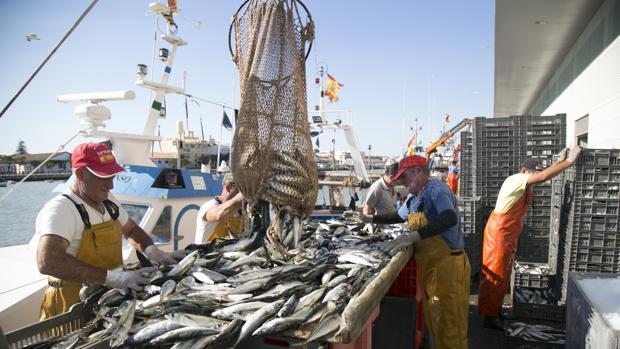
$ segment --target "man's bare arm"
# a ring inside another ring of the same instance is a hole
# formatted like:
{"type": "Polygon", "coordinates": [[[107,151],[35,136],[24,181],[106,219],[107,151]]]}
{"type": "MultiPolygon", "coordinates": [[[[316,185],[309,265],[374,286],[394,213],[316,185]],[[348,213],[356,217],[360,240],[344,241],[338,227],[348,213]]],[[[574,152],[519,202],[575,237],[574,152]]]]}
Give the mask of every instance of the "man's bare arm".
{"type": "Polygon", "coordinates": [[[148,246],[153,245],[153,241],[151,237],[137,224],[130,218],[127,223],[122,227],[122,234],[128,241],[132,246],[132,247],[138,251],[144,252],[148,246]]]}
{"type": "Polygon", "coordinates": [[[56,235],[45,235],[40,238],[37,250],[37,264],[39,272],[59,279],[80,282],[89,282],[101,284],[105,283],[107,272],[105,269],[100,268],[89,265],[78,260],[74,257],[65,252],[70,245],[66,239],[56,235]]]}
{"type": "Polygon", "coordinates": [[[243,199],[243,195],[239,192],[235,197],[219,205],[208,210],[205,215],[205,219],[208,221],[218,221],[229,216],[240,209],[243,199]]]}
{"type": "Polygon", "coordinates": [[[370,207],[371,206],[365,205],[364,205],[362,209],[362,213],[365,215],[374,215],[375,211],[375,209],[370,207]]]}

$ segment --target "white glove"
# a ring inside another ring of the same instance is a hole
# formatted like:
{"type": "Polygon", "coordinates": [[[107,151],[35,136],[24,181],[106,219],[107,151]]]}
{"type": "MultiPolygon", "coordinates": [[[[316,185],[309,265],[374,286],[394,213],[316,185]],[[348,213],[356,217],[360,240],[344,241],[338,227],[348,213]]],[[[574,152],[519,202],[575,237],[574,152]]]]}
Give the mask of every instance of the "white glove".
{"type": "Polygon", "coordinates": [[[566,160],[568,156],[569,148],[565,148],[559,153],[559,157],[557,161],[562,161],[566,160]]]}
{"type": "Polygon", "coordinates": [[[577,145],[575,145],[570,149],[567,160],[568,161],[572,164],[574,164],[580,154],[582,150],[581,146],[577,145]]]}
{"type": "Polygon", "coordinates": [[[106,276],[105,285],[115,288],[120,289],[126,288],[130,288],[137,291],[142,291],[143,285],[150,281],[148,277],[143,276],[143,272],[148,271],[152,271],[154,268],[144,268],[139,270],[131,271],[120,271],[108,270],[106,276]]]}
{"type": "Polygon", "coordinates": [[[178,262],[172,258],[168,253],[162,251],[154,245],[149,245],[144,251],[144,252],[152,263],[157,264],[175,264],[178,262]]]}

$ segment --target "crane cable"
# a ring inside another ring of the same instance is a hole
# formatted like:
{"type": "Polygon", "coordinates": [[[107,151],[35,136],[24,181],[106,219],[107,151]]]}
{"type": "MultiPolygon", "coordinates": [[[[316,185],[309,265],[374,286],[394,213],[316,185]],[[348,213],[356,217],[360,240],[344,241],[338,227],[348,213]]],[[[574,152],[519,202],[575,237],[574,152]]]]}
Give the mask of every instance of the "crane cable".
{"type": "Polygon", "coordinates": [[[43,67],[56,52],[64,42],[70,35],[96,4],[100,0],[93,0],[93,1],[68,31],[56,45],[44,60],[9,102],[3,109],[0,113],[0,119],[10,107],[21,94],[43,67]]]}

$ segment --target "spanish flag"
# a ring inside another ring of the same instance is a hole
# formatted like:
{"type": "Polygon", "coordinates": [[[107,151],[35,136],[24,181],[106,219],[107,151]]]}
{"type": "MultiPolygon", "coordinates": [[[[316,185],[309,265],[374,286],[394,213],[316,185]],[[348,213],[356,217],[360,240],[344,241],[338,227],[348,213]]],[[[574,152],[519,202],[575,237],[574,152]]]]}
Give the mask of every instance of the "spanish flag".
{"type": "Polygon", "coordinates": [[[417,134],[415,132],[407,144],[407,149],[404,155],[405,157],[415,155],[415,139],[417,134]]]}
{"type": "Polygon", "coordinates": [[[327,87],[325,94],[328,98],[331,103],[338,101],[339,99],[337,95],[340,88],[344,86],[344,85],[339,83],[335,78],[328,74],[327,73],[328,78],[328,82],[327,87]]]}

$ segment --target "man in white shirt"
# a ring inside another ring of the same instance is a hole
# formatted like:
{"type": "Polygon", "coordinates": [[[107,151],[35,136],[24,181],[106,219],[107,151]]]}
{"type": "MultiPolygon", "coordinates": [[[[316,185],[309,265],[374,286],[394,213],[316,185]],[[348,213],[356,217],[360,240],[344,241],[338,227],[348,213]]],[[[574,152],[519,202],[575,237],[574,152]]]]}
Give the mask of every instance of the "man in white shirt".
{"type": "Polygon", "coordinates": [[[229,236],[238,236],[242,231],[242,222],[241,209],[243,200],[243,196],[235,185],[232,173],[227,173],[224,177],[222,183],[222,193],[218,196],[202,205],[197,216],[195,240],[195,244],[203,244],[218,238],[223,238],[229,236]]]}
{"type": "Polygon", "coordinates": [[[396,211],[396,194],[394,190],[395,181],[393,179],[398,170],[398,163],[391,159],[386,162],[385,174],[371,185],[368,191],[362,210],[363,214],[368,215],[382,215],[396,211]]]}
{"type": "Polygon", "coordinates": [[[151,237],[131,219],[115,197],[110,192],[113,188],[113,177],[124,170],[116,161],[110,149],[104,143],[83,143],[74,148],[71,159],[75,182],[61,194],[47,202],[37,216],[36,229],[33,243],[37,243],[37,264],[40,272],[50,276],[41,309],[40,318],[45,319],[67,311],[71,305],[79,302],[79,290],[85,282],[104,284],[116,288],[129,288],[140,290],[147,280],[139,271],[112,270],[122,266],[122,237],[125,237],[136,250],[144,252],[153,263],[175,263],[174,259],[154,246],[151,237]]]}

